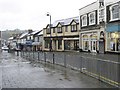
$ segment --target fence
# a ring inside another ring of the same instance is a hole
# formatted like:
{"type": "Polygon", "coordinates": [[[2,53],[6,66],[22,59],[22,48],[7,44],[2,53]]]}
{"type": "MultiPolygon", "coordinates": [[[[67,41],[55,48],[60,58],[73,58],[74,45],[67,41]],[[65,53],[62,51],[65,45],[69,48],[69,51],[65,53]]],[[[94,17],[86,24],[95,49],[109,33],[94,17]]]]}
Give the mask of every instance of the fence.
{"type": "Polygon", "coordinates": [[[113,61],[100,59],[96,58],[89,57],[77,54],[70,53],[58,52],[16,52],[17,55],[19,55],[24,58],[31,60],[38,61],[49,62],[49,63],[61,65],[65,67],[71,68],[77,70],[78,70],[82,73],[84,73],[100,80],[115,86],[118,87],[120,87],[120,62],[113,61]]]}

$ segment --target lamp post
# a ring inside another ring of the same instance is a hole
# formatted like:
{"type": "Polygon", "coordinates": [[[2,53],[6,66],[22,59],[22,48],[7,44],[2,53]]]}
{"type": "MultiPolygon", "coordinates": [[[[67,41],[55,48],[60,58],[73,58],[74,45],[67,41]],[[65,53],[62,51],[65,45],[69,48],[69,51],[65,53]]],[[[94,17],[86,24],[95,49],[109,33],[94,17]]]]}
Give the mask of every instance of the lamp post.
{"type": "Polygon", "coordinates": [[[49,50],[52,51],[52,40],[51,29],[51,15],[48,11],[47,14],[48,17],[49,15],[50,19],[49,29],[50,31],[50,45],[49,50]]]}

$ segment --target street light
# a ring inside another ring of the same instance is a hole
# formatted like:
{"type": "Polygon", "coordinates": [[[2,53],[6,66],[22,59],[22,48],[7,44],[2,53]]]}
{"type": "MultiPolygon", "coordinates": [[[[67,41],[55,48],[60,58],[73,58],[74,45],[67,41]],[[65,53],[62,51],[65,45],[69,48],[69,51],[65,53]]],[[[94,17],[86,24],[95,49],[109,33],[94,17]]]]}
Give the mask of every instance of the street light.
{"type": "Polygon", "coordinates": [[[49,48],[51,52],[52,50],[52,40],[51,29],[51,15],[48,11],[47,13],[47,17],[48,15],[50,18],[49,31],[50,29],[50,47],[49,48]]]}

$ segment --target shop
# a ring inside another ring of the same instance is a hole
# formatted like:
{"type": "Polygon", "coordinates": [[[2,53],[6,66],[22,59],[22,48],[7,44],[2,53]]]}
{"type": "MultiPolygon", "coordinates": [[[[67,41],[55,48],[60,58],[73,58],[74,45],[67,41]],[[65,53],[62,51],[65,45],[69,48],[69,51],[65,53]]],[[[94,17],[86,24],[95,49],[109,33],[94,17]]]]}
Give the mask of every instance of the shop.
{"type": "Polygon", "coordinates": [[[79,50],[79,38],[64,38],[64,50],[79,50]]]}
{"type": "Polygon", "coordinates": [[[107,28],[107,43],[106,41],[107,47],[107,51],[118,52],[120,52],[120,25],[108,25],[107,28]]]}
{"type": "Polygon", "coordinates": [[[98,50],[99,45],[98,47],[99,44],[97,32],[93,33],[83,33],[82,36],[82,40],[81,45],[82,43],[81,47],[82,45],[82,50],[84,51],[97,52],[98,50]]]}

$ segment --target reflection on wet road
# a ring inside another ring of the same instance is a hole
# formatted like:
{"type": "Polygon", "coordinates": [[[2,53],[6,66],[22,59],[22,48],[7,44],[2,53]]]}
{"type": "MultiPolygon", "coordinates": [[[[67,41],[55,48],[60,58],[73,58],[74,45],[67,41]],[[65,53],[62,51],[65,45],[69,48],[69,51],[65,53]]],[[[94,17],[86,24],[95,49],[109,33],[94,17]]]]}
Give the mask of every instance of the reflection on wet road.
{"type": "Polygon", "coordinates": [[[2,52],[1,54],[0,52],[0,82],[1,80],[0,84],[2,88],[108,88],[113,87],[105,83],[101,82],[100,81],[88,76],[77,71],[76,71],[66,68],[60,66],[47,63],[40,62],[34,63],[36,62],[31,62],[20,57],[15,56],[14,54],[10,54],[6,52],[2,52]]]}

